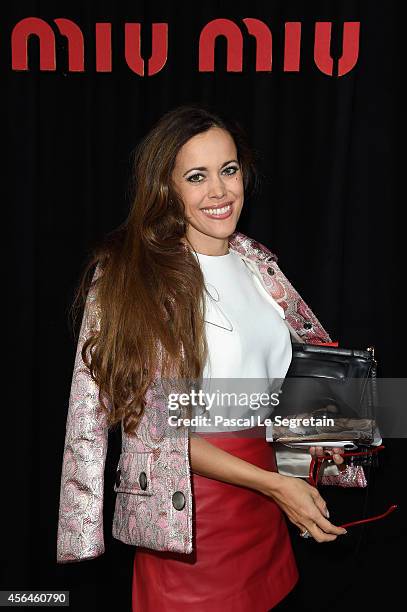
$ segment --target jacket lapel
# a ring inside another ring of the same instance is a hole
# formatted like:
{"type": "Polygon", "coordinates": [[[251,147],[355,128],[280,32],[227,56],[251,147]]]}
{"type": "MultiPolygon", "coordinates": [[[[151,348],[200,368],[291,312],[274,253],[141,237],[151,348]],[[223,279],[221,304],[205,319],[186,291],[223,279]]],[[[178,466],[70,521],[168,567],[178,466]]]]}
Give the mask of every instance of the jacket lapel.
{"type": "Polygon", "coordinates": [[[254,262],[246,257],[240,253],[241,258],[246,264],[254,276],[258,278],[264,291],[264,295],[280,314],[289,330],[290,333],[294,341],[303,343],[304,341],[297,333],[293,327],[289,323],[285,315],[285,311],[283,307],[274,299],[264,284],[263,278],[259,270],[254,262]]]}
{"type": "Polygon", "coordinates": [[[277,263],[277,256],[262,244],[239,232],[235,232],[229,239],[229,247],[249,261],[269,295],[285,310],[285,321],[296,341],[312,343],[331,342],[331,338],[312,311],[282,272],[277,263]]]}

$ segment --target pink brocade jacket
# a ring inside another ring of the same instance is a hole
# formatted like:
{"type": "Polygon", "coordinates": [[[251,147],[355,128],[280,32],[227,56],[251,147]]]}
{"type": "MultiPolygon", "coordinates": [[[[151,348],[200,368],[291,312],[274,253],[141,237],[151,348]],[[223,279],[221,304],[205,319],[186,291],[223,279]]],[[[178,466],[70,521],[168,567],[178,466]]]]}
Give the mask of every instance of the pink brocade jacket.
{"type": "MultiPolygon", "coordinates": [[[[172,427],[169,435],[167,398],[159,384],[153,383],[146,394],[146,406],[135,436],[126,435],[122,426],[122,448],[117,468],[114,489],[116,496],[112,530],[113,537],[125,543],[157,550],[192,553],[192,504],[189,450],[189,430],[187,426],[172,427]]],[[[106,416],[99,403],[99,390],[81,359],[82,346],[93,326],[98,325],[98,312],[92,287],[88,294],[78,342],[69,401],[62,466],[57,541],[57,564],[95,558],[104,553],[103,510],[104,474],[108,435],[106,416]]],[[[294,338],[309,343],[332,341],[328,334],[277,265],[277,258],[268,248],[239,232],[235,232],[229,239],[229,248],[239,254],[252,272],[258,276],[268,293],[284,310],[286,321],[294,338]]],[[[222,326],[222,314],[217,310],[216,303],[207,298],[205,321],[222,326]]]]}

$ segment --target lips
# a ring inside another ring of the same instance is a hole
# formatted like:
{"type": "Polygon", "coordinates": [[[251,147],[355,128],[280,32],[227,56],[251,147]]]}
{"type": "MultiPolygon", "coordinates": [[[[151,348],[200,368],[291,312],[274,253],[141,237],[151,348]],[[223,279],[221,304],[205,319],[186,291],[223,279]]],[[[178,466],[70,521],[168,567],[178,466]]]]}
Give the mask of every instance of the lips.
{"type": "Polygon", "coordinates": [[[202,208],[201,210],[207,218],[216,219],[225,219],[232,215],[233,207],[233,203],[234,202],[230,201],[221,205],[209,207],[202,208]]]}

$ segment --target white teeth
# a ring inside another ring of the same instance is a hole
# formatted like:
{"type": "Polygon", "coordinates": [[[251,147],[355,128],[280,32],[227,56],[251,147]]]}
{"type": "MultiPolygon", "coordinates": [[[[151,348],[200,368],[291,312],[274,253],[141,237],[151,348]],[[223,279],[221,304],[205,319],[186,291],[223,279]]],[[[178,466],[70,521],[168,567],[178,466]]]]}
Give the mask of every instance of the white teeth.
{"type": "Polygon", "coordinates": [[[225,214],[227,212],[231,209],[231,204],[230,204],[221,208],[215,209],[202,209],[206,214],[210,214],[214,216],[225,214]]]}

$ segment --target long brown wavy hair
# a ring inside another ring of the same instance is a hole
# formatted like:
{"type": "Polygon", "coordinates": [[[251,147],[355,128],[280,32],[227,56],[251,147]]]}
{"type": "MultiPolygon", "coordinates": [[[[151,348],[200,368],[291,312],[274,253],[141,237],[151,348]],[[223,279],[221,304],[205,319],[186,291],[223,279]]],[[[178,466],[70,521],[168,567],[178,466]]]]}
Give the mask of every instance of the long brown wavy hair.
{"type": "Polygon", "coordinates": [[[186,240],[187,221],[183,203],[176,191],[171,179],[177,153],[190,138],[213,127],[221,128],[229,132],[235,143],[246,194],[255,190],[258,180],[255,164],[255,152],[248,146],[245,132],[237,122],[230,122],[202,106],[190,105],[178,107],[166,113],[134,149],[132,185],[134,191],[130,212],[123,224],[103,238],[93,250],[81,277],[72,306],[74,322],[78,311],[84,307],[90,287],[95,292],[100,322],[83,344],[82,358],[99,388],[99,398],[108,397],[108,407],[101,399],[101,405],[107,412],[109,428],[123,421],[125,433],[134,434],[144,409],[146,391],[157,375],[192,380],[201,377],[207,353],[204,323],[204,279],[199,265],[191,251],[192,247],[186,240]],[[95,268],[101,271],[96,279],[95,268]]]}

